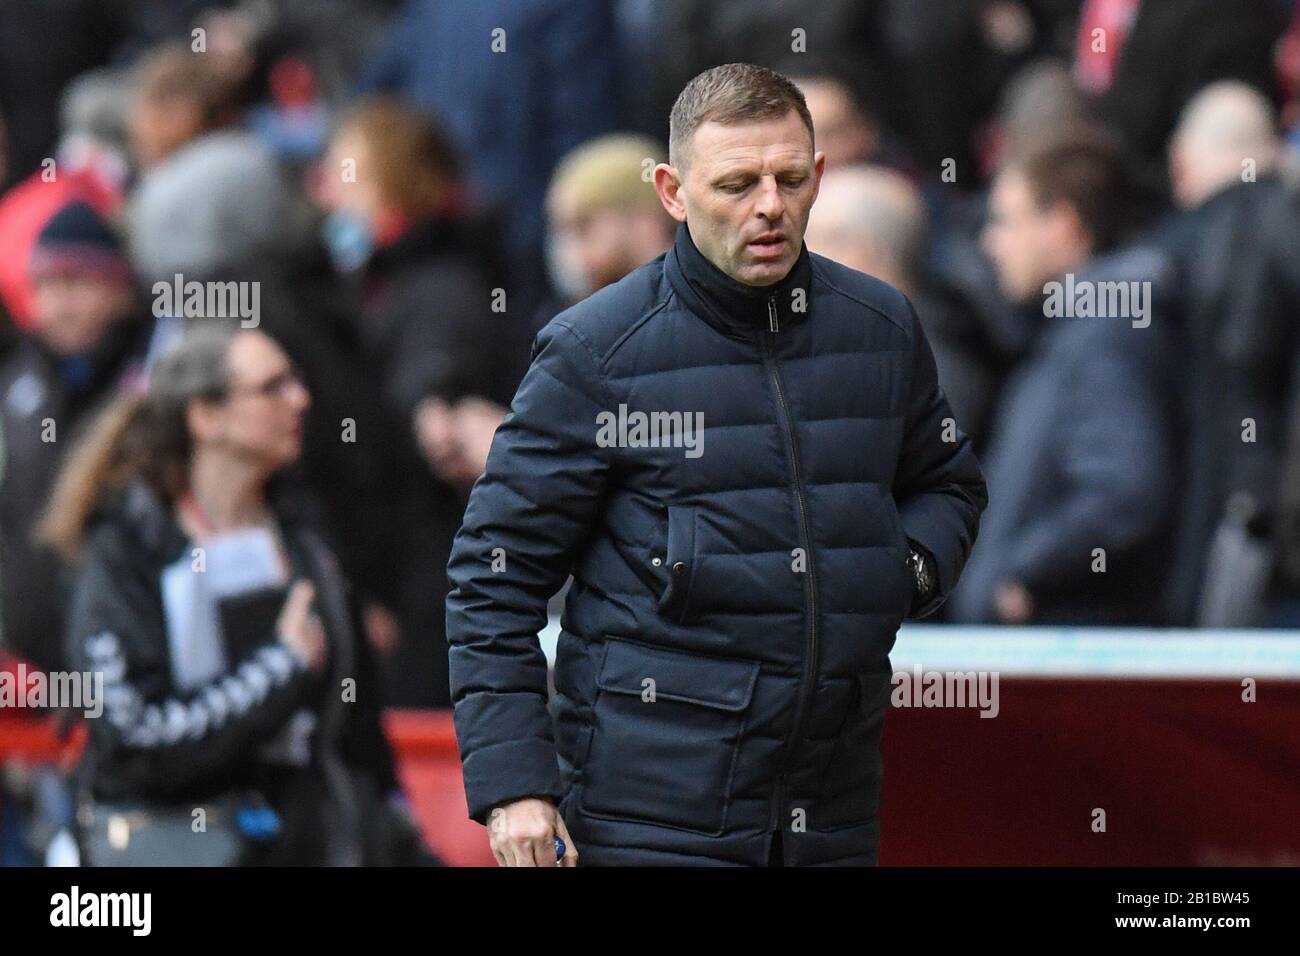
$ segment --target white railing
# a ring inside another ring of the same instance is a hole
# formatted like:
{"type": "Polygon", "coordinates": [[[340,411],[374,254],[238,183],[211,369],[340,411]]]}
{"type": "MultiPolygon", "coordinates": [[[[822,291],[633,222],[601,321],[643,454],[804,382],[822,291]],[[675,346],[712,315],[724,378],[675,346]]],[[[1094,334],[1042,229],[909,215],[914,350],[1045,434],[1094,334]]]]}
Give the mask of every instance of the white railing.
{"type": "MultiPolygon", "coordinates": [[[[890,659],[895,670],[906,670],[918,665],[928,669],[997,671],[1006,676],[1049,677],[1115,677],[1161,679],[1197,679],[1282,678],[1300,680],[1300,631],[1258,630],[1188,630],[1038,627],[978,627],[909,624],[902,627],[890,659]]],[[[539,638],[551,664],[560,628],[558,618],[552,618],[539,638]]]]}

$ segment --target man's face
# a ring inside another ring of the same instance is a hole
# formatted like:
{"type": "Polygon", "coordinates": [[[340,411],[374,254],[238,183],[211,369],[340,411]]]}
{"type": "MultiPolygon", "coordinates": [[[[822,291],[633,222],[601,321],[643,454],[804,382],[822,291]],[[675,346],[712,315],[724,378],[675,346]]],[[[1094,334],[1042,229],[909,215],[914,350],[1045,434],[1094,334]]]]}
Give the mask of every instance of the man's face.
{"type": "Polygon", "coordinates": [[[84,353],[96,345],[113,322],[123,318],[133,305],[130,285],[121,279],[71,271],[53,273],[39,277],[33,284],[33,301],[36,332],[52,351],[61,356],[71,356],[84,353]]]}
{"type": "Polygon", "coordinates": [[[141,96],[133,103],[128,116],[128,131],[132,152],[139,166],[147,169],[160,163],[203,131],[202,113],[198,103],[179,97],[157,99],[141,96]]]}
{"type": "Polygon", "coordinates": [[[997,177],[992,188],[989,203],[989,218],[983,233],[983,246],[995,265],[1002,291],[1012,302],[1026,302],[1041,293],[1044,284],[1055,277],[1060,225],[1054,213],[1040,208],[1025,177],[1016,170],[1008,170],[997,177]]]}
{"type": "Polygon", "coordinates": [[[656,168],[656,186],[671,216],[686,223],[692,239],[705,257],[727,275],[749,286],[768,286],[784,278],[800,254],[809,213],[816,198],[825,161],[824,154],[813,152],[811,136],[793,108],[783,118],[730,125],[706,122],[695,131],[683,171],[663,164],[656,168]]]}
{"type": "Polygon", "coordinates": [[[635,264],[629,264],[626,211],[613,208],[584,209],[580,207],[568,190],[553,187],[548,199],[548,214],[551,239],[556,245],[556,252],[580,274],[584,287],[580,294],[586,295],[623,277],[635,264]]]}
{"type": "Polygon", "coordinates": [[[556,254],[580,276],[583,288],[572,292],[584,296],[617,281],[671,245],[672,236],[660,209],[629,206],[583,208],[568,189],[554,185],[547,196],[548,229],[556,254]]]}

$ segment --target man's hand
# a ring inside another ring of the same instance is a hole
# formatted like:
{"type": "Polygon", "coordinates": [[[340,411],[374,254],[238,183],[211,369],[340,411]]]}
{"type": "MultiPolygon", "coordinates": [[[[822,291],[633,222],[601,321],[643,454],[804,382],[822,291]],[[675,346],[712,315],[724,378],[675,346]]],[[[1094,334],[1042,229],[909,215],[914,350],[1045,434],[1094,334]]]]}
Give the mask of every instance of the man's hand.
{"type": "Polygon", "coordinates": [[[1012,580],[1006,580],[999,584],[995,593],[995,611],[1002,622],[1008,624],[1026,624],[1034,615],[1034,603],[1032,597],[1022,583],[1012,580]]]}
{"type": "Polygon", "coordinates": [[[510,867],[558,866],[573,867],[577,865],[578,855],[576,848],[554,803],[548,798],[524,798],[493,809],[489,816],[488,824],[490,844],[498,865],[510,867]],[[557,862],[555,856],[555,839],[558,835],[564,842],[566,850],[561,861],[557,862]]]}

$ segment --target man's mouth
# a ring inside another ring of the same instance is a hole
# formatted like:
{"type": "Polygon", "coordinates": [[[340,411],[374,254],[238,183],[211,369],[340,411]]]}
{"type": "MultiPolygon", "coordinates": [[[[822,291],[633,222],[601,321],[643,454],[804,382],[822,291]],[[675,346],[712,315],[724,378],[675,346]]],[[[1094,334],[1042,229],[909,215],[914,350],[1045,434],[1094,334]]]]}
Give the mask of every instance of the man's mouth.
{"type": "Polygon", "coordinates": [[[782,254],[785,250],[786,239],[782,233],[768,233],[760,236],[748,243],[748,249],[754,254],[760,257],[774,257],[782,254]]]}

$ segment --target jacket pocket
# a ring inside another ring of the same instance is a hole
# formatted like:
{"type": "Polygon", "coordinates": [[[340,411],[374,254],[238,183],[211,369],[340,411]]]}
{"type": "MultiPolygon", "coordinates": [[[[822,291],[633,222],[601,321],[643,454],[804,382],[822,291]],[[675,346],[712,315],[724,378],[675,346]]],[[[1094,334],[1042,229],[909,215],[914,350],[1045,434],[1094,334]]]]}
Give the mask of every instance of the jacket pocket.
{"type": "Polygon", "coordinates": [[[889,708],[892,685],[891,666],[887,660],[882,664],[860,672],[857,678],[857,702],[850,709],[835,746],[831,760],[823,776],[817,803],[807,817],[810,829],[825,831],[866,824],[877,817],[883,773],[881,746],[885,719],[889,708]]]}
{"type": "Polygon", "coordinates": [[[669,505],[667,511],[667,537],[662,571],[666,577],[666,583],[658,601],[658,608],[661,614],[677,622],[684,622],[689,615],[690,596],[697,560],[695,552],[696,526],[696,508],[689,506],[669,505]]]}
{"type": "Polygon", "coordinates": [[[607,639],[604,661],[598,676],[590,746],[581,773],[582,787],[579,805],[584,813],[596,817],[653,823],[708,835],[719,835],[724,831],[741,736],[760,667],[758,662],[705,657],[655,648],[620,639],[607,639]]]}

